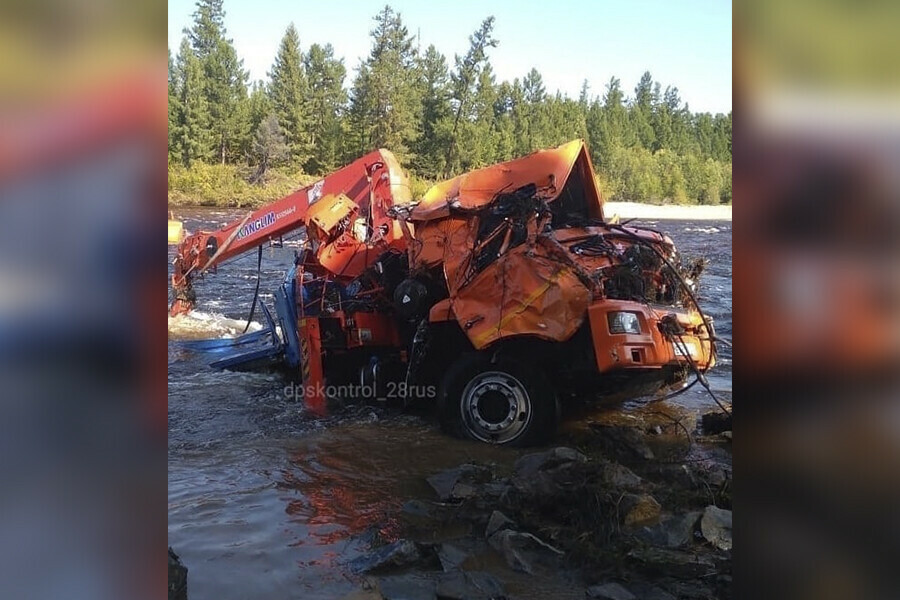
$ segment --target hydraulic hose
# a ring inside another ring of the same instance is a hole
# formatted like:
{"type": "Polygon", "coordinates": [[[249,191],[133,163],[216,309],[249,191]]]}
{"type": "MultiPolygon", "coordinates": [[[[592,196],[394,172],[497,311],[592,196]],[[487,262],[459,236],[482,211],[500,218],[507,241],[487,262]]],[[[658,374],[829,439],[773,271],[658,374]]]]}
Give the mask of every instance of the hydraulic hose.
{"type": "Polygon", "coordinates": [[[247,322],[243,331],[243,334],[247,332],[254,316],[259,294],[261,276],[261,263],[263,251],[262,244],[258,248],[257,279],[253,298],[247,322]]]}

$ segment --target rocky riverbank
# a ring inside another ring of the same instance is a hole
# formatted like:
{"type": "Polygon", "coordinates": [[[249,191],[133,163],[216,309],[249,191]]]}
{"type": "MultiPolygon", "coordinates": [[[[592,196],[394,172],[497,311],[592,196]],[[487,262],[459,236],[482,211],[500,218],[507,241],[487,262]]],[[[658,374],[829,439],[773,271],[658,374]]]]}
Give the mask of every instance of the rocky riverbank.
{"type": "MultiPolygon", "coordinates": [[[[612,600],[694,598],[731,598],[731,491],[732,487],[731,418],[720,414],[699,415],[663,403],[635,411],[608,411],[599,419],[574,419],[558,438],[563,445],[528,453],[512,451],[493,454],[495,459],[466,461],[451,468],[423,475],[422,493],[410,498],[355,538],[370,550],[342,564],[340,569],[356,588],[342,600],[405,600],[549,598],[560,599],[606,598],[612,600]]],[[[169,549],[169,600],[185,598],[187,570],[169,549]]]]}
{"type": "Polygon", "coordinates": [[[700,427],[664,417],[657,423],[642,422],[640,426],[596,425],[568,437],[574,447],[562,446],[521,456],[509,469],[497,464],[468,463],[431,475],[427,480],[435,495],[431,500],[411,500],[403,506],[404,535],[401,539],[382,540],[373,532],[373,551],[347,565],[360,578],[359,589],[344,599],[470,599],[513,598],[530,586],[543,586],[547,578],[567,582],[565,590],[548,590],[547,597],[604,598],[612,599],[731,598],[731,430],[718,419],[705,419],[700,427]]]}

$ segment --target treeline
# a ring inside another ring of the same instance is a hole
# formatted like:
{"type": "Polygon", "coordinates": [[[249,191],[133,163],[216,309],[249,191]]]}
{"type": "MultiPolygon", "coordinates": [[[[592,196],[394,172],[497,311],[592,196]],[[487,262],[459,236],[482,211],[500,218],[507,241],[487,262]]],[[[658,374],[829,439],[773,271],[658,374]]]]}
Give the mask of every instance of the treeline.
{"type": "Polygon", "coordinates": [[[676,87],[662,85],[645,72],[631,96],[626,96],[618,78],[611,78],[600,94],[593,93],[586,79],[578,99],[547,92],[540,73],[534,68],[521,79],[497,82],[488,53],[499,44],[493,35],[494,17],[487,17],[470,37],[468,52],[454,57],[452,65],[432,44],[423,50],[394,10],[387,6],[375,16],[370,55],[360,63],[347,90],[347,69],[330,44],[314,44],[304,50],[293,23],[286,29],[266,81],[248,82],[248,74],[225,30],[223,0],[198,0],[192,27],[187,30],[176,57],[169,56],[169,146],[170,182],[190,182],[190,174],[213,164],[241,165],[250,184],[264,182],[271,166],[308,174],[325,174],[378,147],[390,149],[420,182],[438,180],[580,137],[587,139],[605,196],[613,200],[715,204],[731,201],[732,115],[694,113],[682,102],[676,87]]]}

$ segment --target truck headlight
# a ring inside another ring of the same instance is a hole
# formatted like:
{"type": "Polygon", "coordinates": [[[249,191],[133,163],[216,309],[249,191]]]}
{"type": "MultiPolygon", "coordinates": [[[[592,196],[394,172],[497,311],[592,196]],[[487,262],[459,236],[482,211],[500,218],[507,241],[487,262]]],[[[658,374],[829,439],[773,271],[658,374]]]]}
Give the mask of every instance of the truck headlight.
{"type": "Polygon", "coordinates": [[[640,334],[641,330],[637,313],[631,312],[611,312],[607,315],[610,334],[622,334],[626,333],[633,334],[640,334]]]}

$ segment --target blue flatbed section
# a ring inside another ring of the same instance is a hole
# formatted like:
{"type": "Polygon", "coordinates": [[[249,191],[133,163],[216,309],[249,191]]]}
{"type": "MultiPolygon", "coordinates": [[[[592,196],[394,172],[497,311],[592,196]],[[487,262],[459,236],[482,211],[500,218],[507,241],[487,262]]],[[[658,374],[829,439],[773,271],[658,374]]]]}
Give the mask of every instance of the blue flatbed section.
{"type": "Polygon", "coordinates": [[[277,322],[280,327],[280,335],[275,320],[264,302],[260,301],[266,323],[263,329],[230,339],[189,340],[181,342],[181,346],[195,351],[226,355],[210,363],[211,368],[234,370],[249,370],[269,367],[284,366],[295,368],[300,365],[300,343],[297,329],[296,298],[294,279],[295,269],[293,267],[275,293],[275,307],[277,322]]]}

